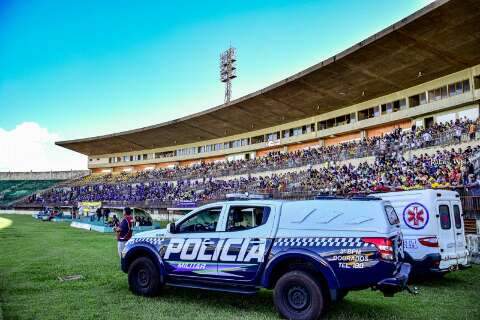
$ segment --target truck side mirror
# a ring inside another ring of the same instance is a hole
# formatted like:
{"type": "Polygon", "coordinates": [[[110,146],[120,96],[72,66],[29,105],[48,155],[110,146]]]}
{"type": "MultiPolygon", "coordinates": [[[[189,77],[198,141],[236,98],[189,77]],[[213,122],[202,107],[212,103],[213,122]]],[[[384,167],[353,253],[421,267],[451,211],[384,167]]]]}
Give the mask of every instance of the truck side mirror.
{"type": "Polygon", "coordinates": [[[174,234],[176,233],[175,223],[171,222],[173,223],[169,223],[167,226],[167,229],[169,233],[174,234]]]}

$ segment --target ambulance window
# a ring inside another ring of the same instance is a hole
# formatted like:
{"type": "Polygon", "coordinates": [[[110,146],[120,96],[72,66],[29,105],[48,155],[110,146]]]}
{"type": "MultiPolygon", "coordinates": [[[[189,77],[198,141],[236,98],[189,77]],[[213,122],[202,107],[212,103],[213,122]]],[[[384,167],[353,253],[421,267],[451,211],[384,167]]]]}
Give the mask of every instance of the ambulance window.
{"type": "Polygon", "coordinates": [[[455,226],[457,229],[461,229],[462,226],[461,217],[460,209],[458,205],[453,205],[454,217],[455,222],[455,226]]]}
{"type": "Polygon", "coordinates": [[[257,227],[266,223],[268,219],[270,211],[270,207],[250,206],[231,206],[229,210],[227,221],[227,226],[226,231],[238,231],[245,230],[257,227]]]}
{"type": "Polygon", "coordinates": [[[177,233],[185,233],[208,232],[215,232],[216,228],[218,222],[222,207],[215,207],[213,208],[209,208],[201,211],[188,218],[188,219],[180,223],[177,227],[177,233]]]}
{"type": "Polygon", "coordinates": [[[387,218],[390,224],[393,225],[399,224],[400,222],[395,210],[392,206],[385,206],[385,210],[387,218]]]}
{"type": "Polygon", "coordinates": [[[443,229],[447,229],[445,230],[451,229],[451,222],[449,209],[448,205],[440,205],[439,207],[439,211],[441,227],[443,229]]]}

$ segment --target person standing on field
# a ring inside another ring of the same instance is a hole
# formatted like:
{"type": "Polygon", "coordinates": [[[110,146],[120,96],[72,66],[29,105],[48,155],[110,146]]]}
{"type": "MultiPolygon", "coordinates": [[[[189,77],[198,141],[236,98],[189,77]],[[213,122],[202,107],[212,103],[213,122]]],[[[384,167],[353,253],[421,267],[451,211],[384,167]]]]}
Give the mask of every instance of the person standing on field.
{"type": "Polygon", "coordinates": [[[100,207],[96,209],[97,222],[98,221],[100,221],[100,219],[102,216],[102,207],[100,207]]]}
{"type": "Polygon", "coordinates": [[[127,207],[124,208],[124,213],[123,218],[117,227],[113,228],[116,232],[117,238],[117,243],[118,253],[120,257],[124,248],[126,243],[132,236],[133,219],[131,214],[132,212],[131,208],[127,207]]]}

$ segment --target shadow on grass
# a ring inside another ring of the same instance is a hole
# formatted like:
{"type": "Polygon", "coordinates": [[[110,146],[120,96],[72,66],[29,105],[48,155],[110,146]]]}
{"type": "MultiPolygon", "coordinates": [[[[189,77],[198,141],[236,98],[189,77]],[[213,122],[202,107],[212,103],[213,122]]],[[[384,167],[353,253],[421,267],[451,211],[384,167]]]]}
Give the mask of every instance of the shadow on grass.
{"type": "MultiPolygon", "coordinates": [[[[232,314],[247,313],[259,313],[263,314],[269,318],[277,318],[279,317],[274,307],[272,291],[262,290],[257,295],[241,295],[230,293],[226,293],[196,289],[165,287],[160,296],[153,299],[163,302],[177,302],[197,305],[200,311],[201,308],[215,309],[223,312],[228,307],[232,314]]],[[[390,306],[377,303],[373,309],[372,303],[355,301],[348,299],[330,306],[325,311],[324,318],[339,319],[367,319],[371,318],[382,319],[398,318],[402,315],[397,313],[390,306]]]]}
{"type": "Polygon", "coordinates": [[[391,306],[378,304],[378,303],[373,306],[371,302],[353,301],[347,298],[347,299],[338,303],[331,305],[324,317],[326,319],[332,318],[337,319],[371,319],[375,318],[388,319],[393,318],[398,319],[400,316],[391,306]]]}
{"type": "Polygon", "coordinates": [[[453,275],[448,276],[448,275],[441,276],[435,275],[424,275],[426,276],[414,278],[410,283],[412,286],[418,285],[433,288],[439,288],[457,286],[462,286],[462,284],[466,284],[470,282],[465,280],[467,279],[456,277],[453,275]]]}
{"type": "Polygon", "coordinates": [[[272,292],[264,290],[255,295],[241,295],[232,293],[228,293],[196,289],[167,287],[162,290],[161,295],[154,299],[166,299],[166,298],[191,304],[198,304],[205,307],[212,308],[217,308],[223,310],[227,307],[231,308],[234,313],[236,309],[243,312],[247,311],[266,312],[274,312],[273,303],[272,292]]]}

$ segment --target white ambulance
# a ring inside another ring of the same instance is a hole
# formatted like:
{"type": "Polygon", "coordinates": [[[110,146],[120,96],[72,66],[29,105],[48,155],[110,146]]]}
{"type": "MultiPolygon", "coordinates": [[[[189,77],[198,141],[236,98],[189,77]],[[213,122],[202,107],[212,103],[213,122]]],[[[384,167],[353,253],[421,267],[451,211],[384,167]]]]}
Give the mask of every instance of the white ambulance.
{"type": "Polygon", "coordinates": [[[405,260],[412,264],[414,274],[433,273],[443,273],[468,267],[467,258],[468,254],[465,237],[462,208],[459,194],[454,191],[426,189],[378,194],[374,196],[389,201],[397,213],[401,222],[401,227],[404,239],[405,260]]]}

